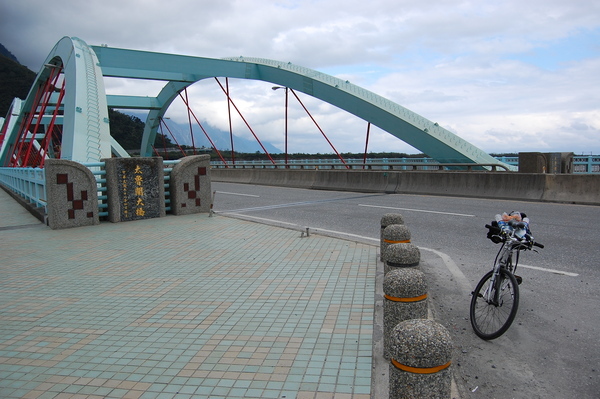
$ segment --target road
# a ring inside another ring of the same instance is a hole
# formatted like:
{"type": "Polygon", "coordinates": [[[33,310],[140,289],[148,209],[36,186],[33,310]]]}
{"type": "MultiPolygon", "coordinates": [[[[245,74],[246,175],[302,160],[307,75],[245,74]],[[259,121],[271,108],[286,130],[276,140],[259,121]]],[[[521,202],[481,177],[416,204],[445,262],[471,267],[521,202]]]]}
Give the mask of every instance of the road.
{"type": "Polygon", "coordinates": [[[386,213],[401,213],[411,232],[412,242],[421,248],[423,271],[427,274],[433,314],[452,334],[455,348],[453,359],[455,379],[461,398],[598,398],[600,390],[600,321],[599,314],[600,248],[597,243],[600,207],[575,205],[415,195],[361,193],[311,190],[212,182],[212,189],[216,191],[213,211],[294,228],[342,236],[378,245],[381,216],[386,213]],[[527,252],[522,255],[519,273],[523,279],[519,310],[514,323],[505,335],[488,343],[480,339],[472,332],[468,314],[470,293],[481,276],[490,269],[498,247],[486,238],[485,224],[490,222],[497,212],[516,210],[528,213],[534,238],[546,247],[538,253],[527,252]]]}

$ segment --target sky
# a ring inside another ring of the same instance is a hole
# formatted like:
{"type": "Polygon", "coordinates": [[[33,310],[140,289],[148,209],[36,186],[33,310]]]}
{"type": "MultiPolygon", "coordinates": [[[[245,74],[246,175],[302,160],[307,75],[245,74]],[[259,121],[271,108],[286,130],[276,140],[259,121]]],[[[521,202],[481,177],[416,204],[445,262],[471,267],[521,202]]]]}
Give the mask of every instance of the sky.
{"type": "MultiPolygon", "coordinates": [[[[424,2],[401,0],[250,0],[113,0],[93,1],[65,0],[0,1],[0,42],[25,65],[37,73],[54,45],[64,36],[76,36],[89,44],[215,58],[246,56],[290,62],[341,78],[393,101],[448,129],[488,153],[543,152],[573,152],[577,155],[600,155],[600,2],[587,0],[481,0],[467,1],[431,0],[424,2]]],[[[267,82],[229,79],[231,96],[258,137],[284,149],[284,90],[273,91],[267,82]]],[[[361,152],[365,150],[367,123],[349,113],[299,92],[299,97],[338,152],[361,152]]],[[[298,102],[291,96],[288,111],[288,152],[327,153],[333,150],[298,102]]],[[[229,131],[226,99],[214,79],[195,83],[188,91],[193,110],[202,123],[229,131]]],[[[156,95],[163,84],[110,79],[105,82],[107,94],[156,95]]],[[[369,135],[368,151],[421,152],[374,126],[369,135]]],[[[166,116],[177,122],[187,122],[187,114],[181,103],[173,103],[166,116]]],[[[251,138],[251,133],[239,116],[232,114],[234,134],[251,138]]]]}

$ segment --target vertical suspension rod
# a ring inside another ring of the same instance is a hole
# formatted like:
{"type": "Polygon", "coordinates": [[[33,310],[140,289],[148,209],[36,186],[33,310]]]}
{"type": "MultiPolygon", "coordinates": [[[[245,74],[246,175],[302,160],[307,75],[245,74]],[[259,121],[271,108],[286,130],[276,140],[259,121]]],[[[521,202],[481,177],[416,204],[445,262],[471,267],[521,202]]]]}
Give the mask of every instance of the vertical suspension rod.
{"type": "Polygon", "coordinates": [[[289,88],[285,86],[285,140],[285,162],[286,168],[289,168],[288,161],[288,118],[289,98],[289,92],[288,94],[289,88]]]}
{"type": "MultiPolygon", "coordinates": [[[[18,166],[19,161],[23,147],[27,137],[27,132],[35,115],[32,108],[29,112],[24,113],[23,117],[19,126],[18,135],[14,144],[14,148],[12,152],[10,162],[9,160],[9,165],[14,167],[18,166]]],[[[39,102],[47,85],[49,80],[47,80],[43,85],[39,85],[36,91],[34,98],[33,105],[34,109],[37,109],[37,105],[39,102]]]]}
{"type": "Polygon", "coordinates": [[[56,120],[58,113],[63,101],[65,93],[65,87],[66,81],[63,79],[57,102],[55,107],[51,121],[48,127],[43,141],[41,146],[43,152],[40,152],[41,159],[40,160],[40,167],[44,167],[46,156],[48,154],[48,150],[50,142],[53,141],[52,138],[56,120]]]}
{"type": "Polygon", "coordinates": [[[346,169],[350,169],[349,165],[347,165],[343,158],[335,148],[324,132],[320,127],[316,121],[302,102],[293,89],[289,89],[304,109],[309,117],[311,118],[315,125],[317,127],[324,137],[336,154],[340,160],[344,165],[346,169]]]}
{"type": "MultiPolygon", "coordinates": [[[[233,131],[232,126],[231,109],[231,105],[229,101],[227,101],[228,111],[229,128],[230,132],[231,154],[232,160],[232,164],[235,165],[235,153],[234,148],[233,131]]],[[[229,82],[227,76],[226,78],[226,87],[227,91],[226,94],[229,99],[229,82]]]]}
{"type": "Polygon", "coordinates": [[[269,153],[263,145],[248,123],[227,92],[219,80],[215,76],[215,79],[227,97],[229,102],[231,102],[231,103],[246,125],[263,150],[273,165],[275,162],[269,153]]]}
{"type": "Polygon", "coordinates": [[[46,81],[37,88],[32,105],[32,107],[24,116],[20,123],[18,136],[14,144],[14,148],[9,165],[12,166],[19,166],[18,164],[23,154],[25,144],[27,141],[27,135],[33,119],[35,117],[38,106],[44,94],[49,88],[51,80],[52,80],[50,75],[46,81]]]}
{"type": "Polygon", "coordinates": [[[372,123],[368,122],[366,137],[364,154],[363,161],[363,165],[362,169],[365,169],[366,165],[368,147],[370,131],[371,124],[372,123]]]}
{"type": "Polygon", "coordinates": [[[42,122],[43,117],[50,101],[53,91],[50,89],[55,87],[60,75],[62,68],[57,67],[51,69],[51,73],[45,86],[45,90],[42,94],[40,99],[42,102],[40,108],[40,104],[36,104],[36,109],[39,108],[37,115],[37,120],[34,128],[32,132],[32,137],[30,141],[24,156],[23,166],[30,166],[30,159],[32,150],[34,146],[35,137],[42,122]]]}
{"type": "Polygon", "coordinates": [[[191,140],[192,142],[193,154],[196,155],[196,150],[193,132],[191,118],[191,109],[188,104],[188,99],[187,86],[184,90],[185,95],[185,99],[182,98],[184,97],[181,97],[181,93],[179,93],[180,97],[184,100],[185,105],[186,104],[188,116],[188,120],[190,131],[191,140]]]}
{"type": "MultiPolygon", "coordinates": [[[[185,104],[188,109],[188,111],[194,118],[198,125],[201,129],[209,141],[212,147],[217,153],[219,157],[225,166],[227,167],[227,163],[220,152],[217,148],[212,140],[198,119],[193,111],[190,107],[188,102],[179,92],[179,96],[181,97],[185,104]]],[[[195,155],[195,151],[194,149],[194,153],[195,155]]]]}
{"type": "Polygon", "coordinates": [[[166,128],[170,135],[173,139],[184,156],[187,155],[171,131],[166,123],[163,118],[160,118],[160,123],[166,128]]]}
{"type": "Polygon", "coordinates": [[[164,155],[164,159],[168,159],[168,155],[166,143],[166,137],[164,133],[163,134],[163,129],[162,118],[160,118],[159,121],[159,132],[162,138],[164,155]]]}

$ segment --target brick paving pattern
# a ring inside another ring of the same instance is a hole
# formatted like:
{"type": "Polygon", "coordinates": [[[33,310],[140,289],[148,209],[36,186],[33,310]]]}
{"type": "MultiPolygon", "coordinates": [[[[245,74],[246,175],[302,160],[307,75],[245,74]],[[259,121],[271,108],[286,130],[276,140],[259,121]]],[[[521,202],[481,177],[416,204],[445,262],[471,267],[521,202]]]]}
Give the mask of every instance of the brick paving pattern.
{"type": "Polygon", "coordinates": [[[372,346],[377,247],[319,235],[304,237],[297,231],[207,214],[152,219],[54,231],[43,225],[0,189],[0,398],[211,398],[368,399],[371,393],[372,346]]]}

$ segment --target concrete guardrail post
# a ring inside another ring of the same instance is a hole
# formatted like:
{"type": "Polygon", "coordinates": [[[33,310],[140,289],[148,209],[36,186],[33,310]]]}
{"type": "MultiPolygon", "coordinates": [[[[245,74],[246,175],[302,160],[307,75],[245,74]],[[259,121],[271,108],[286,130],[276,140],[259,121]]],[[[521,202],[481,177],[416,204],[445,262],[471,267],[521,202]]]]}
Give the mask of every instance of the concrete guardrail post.
{"type": "Polygon", "coordinates": [[[411,243],[397,243],[386,245],[384,252],[383,250],[384,273],[387,274],[388,272],[397,268],[418,267],[420,262],[420,251],[418,247],[411,243]]]}
{"type": "Polygon", "coordinates": [[[389,399],[412,398],[439,398],[448,399],[451,395],[451,374],[450,370],[452,350],[453,346],[449,332],[441,325],[432,320],[422,319],[416,319],[400,322],[392,331],[393,340],[390,347],[389,384],[389,399]]]}
{"type": "MultiPolygon", "coordinates": [[[[396,224],[400,225],[404,225],[404,220],[402,215],[397,213],[387,213],[382,216],[380,223],[380,249],[383,248],[383,233],[386,227],[396,224]]],[[[383,261],[383,254],[380,250],[380,260],[383,261]]]]}
{"type": "Polygon", "coordinates": [[[424,273],[419,270],[411,268],[393,270],[386,274],[383,281],[383,291],[384,295],[383,314],[384,324],[383,328],[384,334],[384,358],[390,359],[390,348],[392,339],[391,334],[395,326],[402,321],[413,319],[423,319],[427,318],[428,310],[427,291],[428,289],[424,273]]]}

